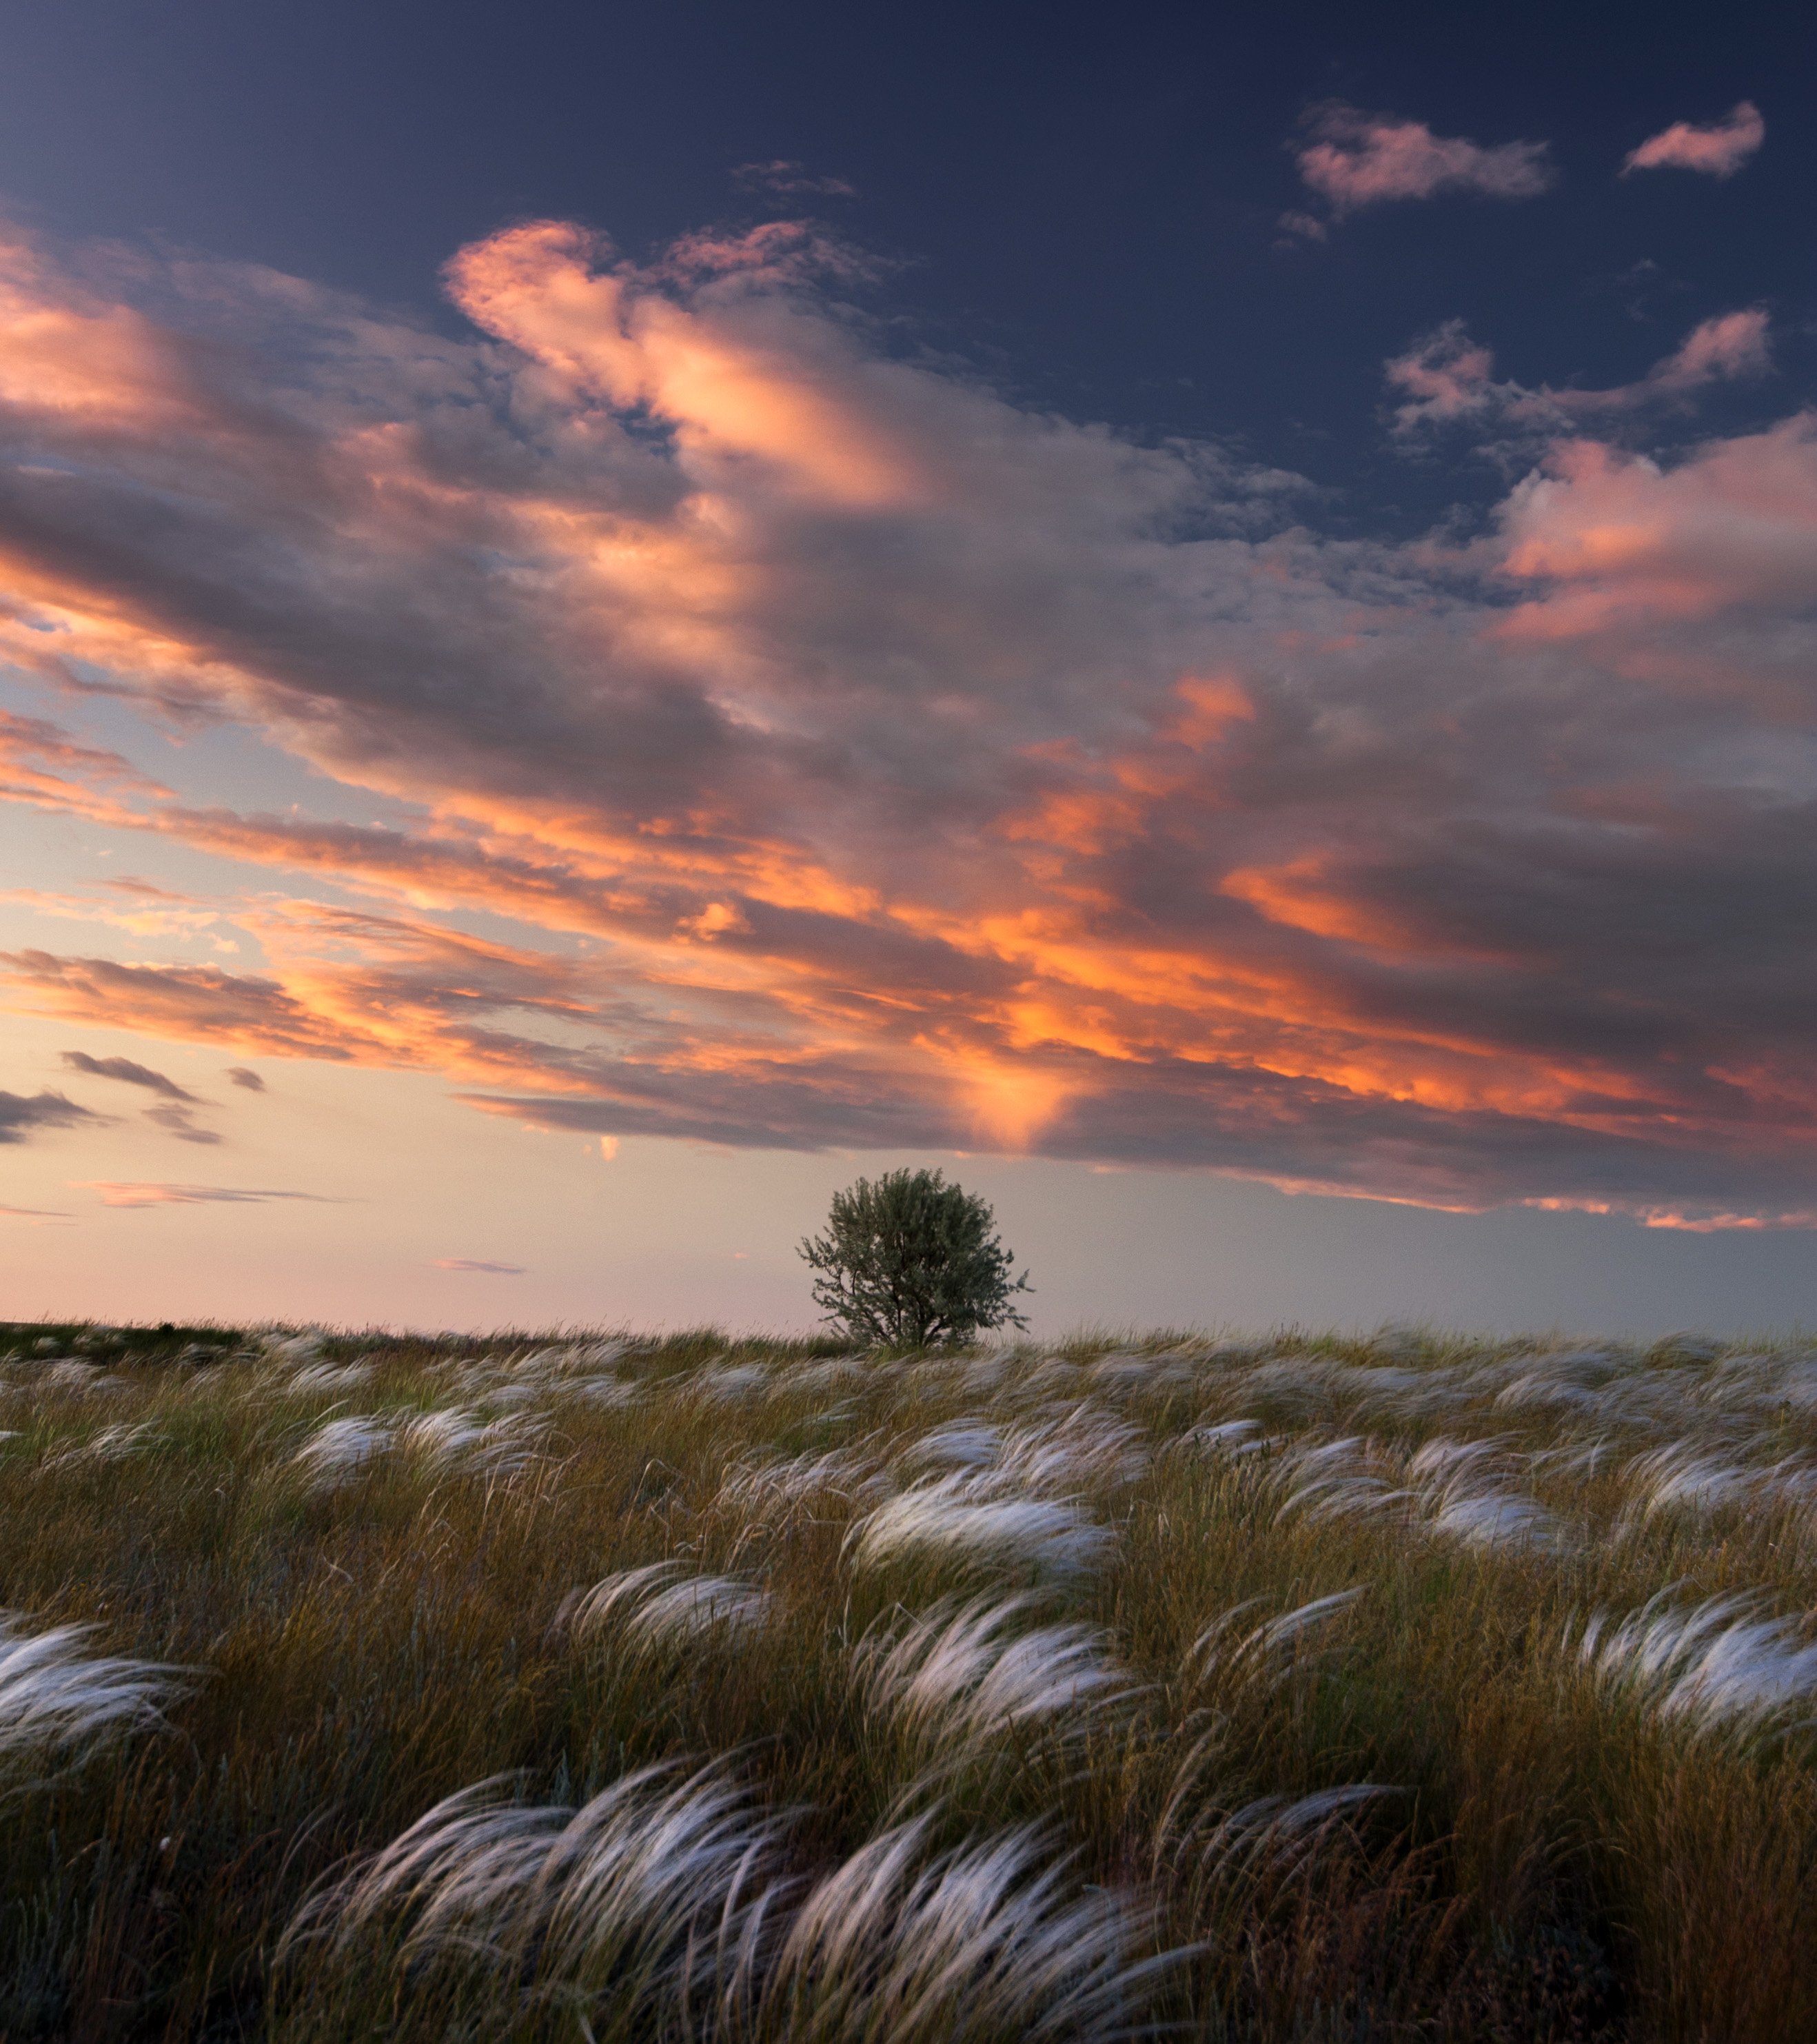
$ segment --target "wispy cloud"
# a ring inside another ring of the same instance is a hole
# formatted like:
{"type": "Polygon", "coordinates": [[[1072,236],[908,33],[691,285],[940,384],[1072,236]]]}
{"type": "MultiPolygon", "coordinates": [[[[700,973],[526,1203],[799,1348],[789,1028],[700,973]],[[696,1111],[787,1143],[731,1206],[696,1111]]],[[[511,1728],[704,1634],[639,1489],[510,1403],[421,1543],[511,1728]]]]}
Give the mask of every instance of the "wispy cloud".
{"type": "Polygon", "coordinates": [[[447,1271],[505,1275],[525,1275],[525,1267],[509,1262],[463,1258],[436,1259],[435,1267],[447,1271]]]}
{"type": "Polygon", "coordinates": [[[836,176],[811,175],[802,163],[791,159],[739,164],[732,173],[736,182],[748,189],[763,189],[785,196],[821,196],[856,198],[856,188],[846,179],[836,176]]]}
{"type": "Polygon", "coordinates": [[[1625,158],[1620,174],[1624,176],[1639,170],[1676,167],[1724,179],[1734,175],[1758,151],[1765,138],[1765,120],[1753,102],[1743,99],[1719,121],[1702,126],[1680,121],[1643,141],[1625,158]]]}
{"type": "Polygon", "coordinates": [[[1773,370],[1769,317],[1755,307],[1723,314],[1701,321],[1677,349],[1631,383],[1603,389],[1529,387],[1495,378],[1493,353],[1470,339],[1460,321],[1449,321],[1385,366],[1389,386],[1404,396],[1393,416],[1393,431],[1404,438],[1461,425],[1499,436],[1516,428],[1529,444],[1557,435],[1578,423],[1661,406],[1684,407],[1696,394],[1714,385],[1764,376],[1773,370]]]}
{"type": "Polygon", "coordinates": [[[218,1133],[197,1124],[190,1108],[174,1105],[145,1110],[144,1118],[181,1141],[202,1147],[218,1146],[225,1139],[218,1133]]]}
{"type": "Polygon", "coordinates": [[[147,1181],[91,1181],[73,1182],[74,1189],[94,1192],[105,1206],[120,1208],[144,1208],[154,1206],[299,1201],[325,1203],[324,1197],[297,1191],[147,1181]]]}
{"type": "Polygon", "coordinates": [[[228,1067],[225,1074],[232,1084],[240,1089],[261,1093],[267,1090],[265,1081],[255,1070],[243,1066],[228,1067]]]}
{"type": "MultiPolygon", "coordinates": [[[[131,816],[131,799],[162,796],[168,792],[140,774],[116,752],[82,743],[52,723],[0,710],[0,799],[106,823],[131,816]]],[[[52,672],[60,672],[52,658],[52,672]]]]}
{"type": "MultiPolygon", "coordinates": [[[[230,955],[239,948],[236,941],[220,933],[226,919],[221,906],[134,883],[124,886],[117,881],[69,886],[60,888],[16,888],[0,891],[0,901],[40,916],[91,923],[144,937],[174,937],[185,940],[204,936],[214,950],[230,955]]],[[[163,810],[122,805],[109,820],[118,827],[136,829],[153,828],[151,819],[163,810]]]]}

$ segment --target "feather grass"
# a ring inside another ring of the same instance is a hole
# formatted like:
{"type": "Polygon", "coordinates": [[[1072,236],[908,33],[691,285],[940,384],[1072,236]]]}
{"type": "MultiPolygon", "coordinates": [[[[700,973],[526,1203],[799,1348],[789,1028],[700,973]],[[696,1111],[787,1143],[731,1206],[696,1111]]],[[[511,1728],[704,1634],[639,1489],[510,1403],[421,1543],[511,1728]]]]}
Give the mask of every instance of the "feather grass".
{"type": "Polygon", "coordinates": [[[1116,1333],[880,1362],[822,1345],[558,1330],[446,1342],[319,1328],[135,1330],[62,1325],[0,1331],[0,2035],[24,2040],[622,2039],[1192,2036],[1211,2039],[1799,2040],[1817,2033],[1817,1758],[1807,1612],[1817,1608],[1817,1349],[1804,1341],[1638,1348],[1392,1330],[1373,1337],[1116,1333]]]}

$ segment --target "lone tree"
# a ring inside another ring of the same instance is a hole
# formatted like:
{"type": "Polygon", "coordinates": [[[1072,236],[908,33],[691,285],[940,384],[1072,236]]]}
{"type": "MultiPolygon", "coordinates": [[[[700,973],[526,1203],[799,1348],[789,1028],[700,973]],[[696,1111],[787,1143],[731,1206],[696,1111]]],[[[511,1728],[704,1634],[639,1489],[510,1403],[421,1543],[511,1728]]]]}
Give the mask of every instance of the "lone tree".
{"type": "Polygon", "coordinates": [[[1030,1290],[1026,1274],[1013,1278],[1013,1258],[996,1236],[993,1209],[982,1199],[945,1181],[942,1172],[903,1169],[871,1181],[862,1178],[833,1197],[826,1233],[803,1239],[799,1252],[819,1275],[812,1285],[814,1301],[856,1339],[870,1345],[908,1349],[964,1340],[980,1331],[1006,1324],[1028,1325],[1010,1303],[1013,1293],[1030,1290]]]}

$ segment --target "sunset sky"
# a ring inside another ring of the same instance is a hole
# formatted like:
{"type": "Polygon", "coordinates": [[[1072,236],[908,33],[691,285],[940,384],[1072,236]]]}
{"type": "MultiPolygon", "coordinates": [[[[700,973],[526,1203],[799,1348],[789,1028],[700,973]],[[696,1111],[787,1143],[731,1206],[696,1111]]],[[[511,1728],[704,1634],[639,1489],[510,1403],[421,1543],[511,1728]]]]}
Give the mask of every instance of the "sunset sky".
{"type": "Polygon", "coordinates": [[[812,1313],[793,1243],[857,1172],[934,1163],[991,1198],[1050,1332],[1087,1320],[1755,1328],[1817,1317],[1817,294],[1812,273],[1814,31],[1791,9],[1728,10],[1661,44],[1638,10],[1309,7],[313,6],[23,0],[0,38],[0,1228],[10,1314],[805,1327],[812,1313]]]}

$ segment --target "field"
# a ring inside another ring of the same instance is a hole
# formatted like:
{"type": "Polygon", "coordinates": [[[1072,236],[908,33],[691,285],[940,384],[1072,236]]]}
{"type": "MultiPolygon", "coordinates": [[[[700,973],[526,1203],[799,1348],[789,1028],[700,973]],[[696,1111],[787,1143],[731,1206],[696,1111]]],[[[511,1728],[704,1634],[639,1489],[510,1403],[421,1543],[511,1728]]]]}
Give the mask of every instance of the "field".
{"type": "Polygon", "coordinates": [[[1817,2035],[1817,1347],[1494,1343],[1403,1330],[1369,1339],[1157,1336],[884,1358],[720,1336],[444,1339],[203,1329],[10,1326],[0,1350],[0,2036],[6,2039],[688,2039],[997,2044],[1021,2038],[1807,2040],[1817,2035]]]}

